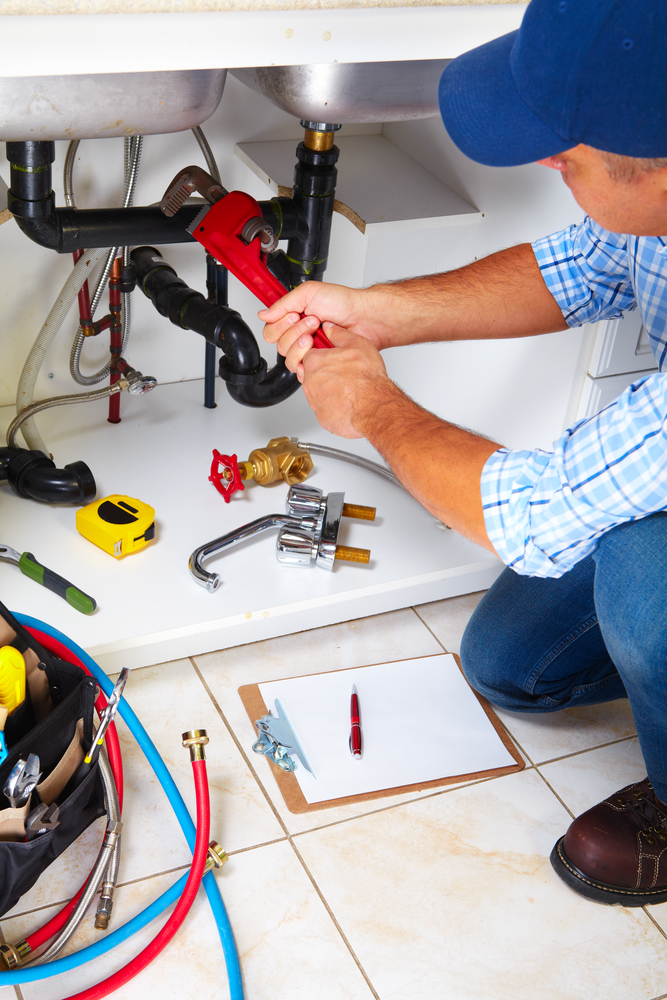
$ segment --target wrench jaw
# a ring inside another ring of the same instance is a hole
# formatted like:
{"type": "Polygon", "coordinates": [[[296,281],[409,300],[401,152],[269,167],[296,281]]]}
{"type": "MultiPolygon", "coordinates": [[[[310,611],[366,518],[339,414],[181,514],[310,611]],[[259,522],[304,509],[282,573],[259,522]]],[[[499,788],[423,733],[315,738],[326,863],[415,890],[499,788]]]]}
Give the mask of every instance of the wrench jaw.
{"type": "Polygon", "coordinates": [[[59,824],[59,807],[55,802],[49,805],[45,804],[41,804],[34,808],[27,819],[25,828],[26,832],[26,841],[29,842],[41,835],[55,829],[59,824]]]}
{"type": "Polygon", "coordinates": [[[39,756],[30,753],[26,761],[20,759],[13,768],[3,787],[3,793],[14,809],[21,808],[28,803],[35,788],[41,779],[40,763],[39,756]]]}
{"type": "Polygon", "coordinates": [[[13,563],[18,566],[20,566],[20,554],[12,548],[4,544],[0,544],[0,561],[5,561],[13,563]]]}

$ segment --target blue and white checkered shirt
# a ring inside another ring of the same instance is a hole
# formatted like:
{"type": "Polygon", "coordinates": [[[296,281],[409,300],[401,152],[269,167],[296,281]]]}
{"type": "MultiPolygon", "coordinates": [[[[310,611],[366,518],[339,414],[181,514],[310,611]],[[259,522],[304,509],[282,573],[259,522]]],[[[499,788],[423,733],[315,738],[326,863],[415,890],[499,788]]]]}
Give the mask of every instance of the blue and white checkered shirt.
{"type": "Polygon", "coordinates": [[[615,526],[667,508],[667,241],[667,237],[634,237],[607,232],[587,217],[583,223],[535,242],[532,246],[543,276],[570,326],[621,316],[624,310],[638,307],[661,372],[639,379],[601,412],[572,426],[555,442],[552,451],[498,450],[486,461],[480,482],[487,534],[503,562],[522,575],[558,578],[593,551],[600,536],[615,526]]]}

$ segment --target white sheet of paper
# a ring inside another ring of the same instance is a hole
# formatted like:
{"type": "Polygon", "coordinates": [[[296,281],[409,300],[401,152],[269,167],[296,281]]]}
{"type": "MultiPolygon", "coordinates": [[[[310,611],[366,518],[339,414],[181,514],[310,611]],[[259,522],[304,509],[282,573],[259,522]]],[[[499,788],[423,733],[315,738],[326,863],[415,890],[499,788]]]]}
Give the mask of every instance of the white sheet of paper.
{"type": "Polygon", "coordinates": [[[515,763],[461,673],[452,654],[438,655],[258,684],[265,704],[275,716],[275,698],[281,702],[283,709],[313,771],[315,778],[298,762],[294,773],[308,804],[511,765],[515,763]],[[354,760],[349,749],[350,719],[350,698],[353,684],[358,692],[363,739],[363,758],[354,760]]]}

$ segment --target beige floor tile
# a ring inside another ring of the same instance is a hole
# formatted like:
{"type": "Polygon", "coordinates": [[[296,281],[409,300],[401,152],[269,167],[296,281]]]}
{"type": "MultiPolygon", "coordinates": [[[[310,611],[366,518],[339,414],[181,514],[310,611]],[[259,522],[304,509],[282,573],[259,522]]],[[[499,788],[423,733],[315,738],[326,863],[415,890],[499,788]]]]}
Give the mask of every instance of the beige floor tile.
{"type": "Polygon", "coordinates": [[[419,606],[415,608],[418,615],[432,631],[448,652],[459,653],[461,640],[469,619],[486,591],[482,591],[477,593],[459,596],[419,606]]]}
{"type": "Polygon", "coordinates": [[[508,730],[533,762],[538,763],[603,745],[635,734],[635,725],[629,703],[625,698],[597,705],[565,709],[561,711],[539,714],[511,712],[500,708],[495,709],[508,730]]]}
{"type": "Polygon", "coordinates": [[[289,812],[279,791],[268,762],[252,752],[256,731],[243,706],[238,693],[239,685],[405,658],[441,653],[442,649],[410,608],[382,615],[305,632],[272,640],[194,657],[196,664],[248,757],[250,763],[290,833],[333,823],[386,806],[390,802],[405,801],[421,794],[416,793],[297,815],[289,812]]]}
{"type": "Polygon", "coordinates": [[[581,898],[560,882],[547,860],[554,842],[570,820],[565,810],[533,770],[395,807],[381,814],[358,818],[341,827],[315,831],[295,838],[296,845],[381,999],[446,997],[450,1000],[608,1000],[648,1000],[667,991],[667,951],[663,937],[642,911],[599,906],[581,898]]]}
{"type": "Polygon", "coordinates": [[[646,769],[637,737],[543,765],[538,769],[575,817],[579,815],[622,787],[646,776],[646,769]]]}
{"type": "MultiPolygon", "coordinates": [[[[211,801],[211,835],[229,852],[282,838],[285,834],[188,659],[136,670],[130,676],[126,689],[128,700],[159,751],[187,805],[191,815],[195,816],[195,799],[189,750],[182,748],[182,732],[195,728],[205,728],[210,740],[206,752],[211,801]]],[[[156,778],[136,742],[121,721],[120,727],[124,764],[127,770],[125,815],[131,818],[124,833],[124,859],[121,869],[121,880],[125,881],[166,870],[188,862],[190,855],[176,819],[156,778]]]]}
{"type": "MultiPolygon", "coordinates": [[[[334,1000],[371,1000],[373,995],[317,893],[290,846],[285,843],[249,851],[233,857],[218,878],[238,946],[247,1000],[334,1000]]],[[[116,994],[123,1000],[178,1000],[195,995],[199,1000],[224,1000],[229,996],[220,941],[205,897],[200,894],[181,931],[152,965],[116,994]]],[[[98,982],[123,965],[150,941],[159,927],[158,921],[113,952],[78,970],[57,976],[42,983],[22,986],[24,1000],[56,1000],[98,982]]],[[[119,890],[114,916],[119,925],[137,913],[176,880],[174,875],[150,879],[119,890]]],[[[26,917],[3,922],[4,932],[14,938],[23,933],[26,917]]],[[[71,946],[76,950],[96,937],[89,923],[79,931],[71,946]]]]}

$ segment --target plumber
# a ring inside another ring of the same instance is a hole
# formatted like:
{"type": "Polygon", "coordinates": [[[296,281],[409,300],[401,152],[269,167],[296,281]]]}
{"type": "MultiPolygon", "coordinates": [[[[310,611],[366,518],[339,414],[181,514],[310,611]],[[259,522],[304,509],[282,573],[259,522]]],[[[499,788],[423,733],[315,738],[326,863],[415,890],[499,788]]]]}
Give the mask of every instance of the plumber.
{"type": "Polygon", "coordinates": [[[634,906],[667,900],[667,234],[667,3],[663,0],[531,0],[520,29],[462,55],[449,64],[440,83],[440,108],[448,133],[467,157],[497,168],[536,161],[557,170],[587,215],[583,223],[529,244],[515,246],[453,272],[357,290],[314,282],[302,284],[261,315],[266,340],[276,345],[300,379],[307,399],[323,428],[346,438],[365,437],[382,454],[408,490],[436,517],[498,555],[507,566],[471,617],[461,648],[462,666],[472,686],[495,704],[514,711],[543,712],[629,698],[648,774],[578,817],[553,848],[551,864],[570,887],[591,900],[634,906]],[[639,380],[600,413],[566,430],[549,451],[511,449],[439,419],[412,401],[388,378],[380,350],[408,343],[537,335],[618,316],[638,307],[661,371],[639,380]],[[312,334],[321,320],[334,350],[312,350],[312,334]]]}

